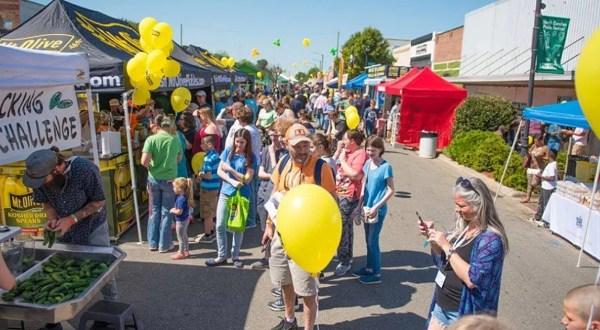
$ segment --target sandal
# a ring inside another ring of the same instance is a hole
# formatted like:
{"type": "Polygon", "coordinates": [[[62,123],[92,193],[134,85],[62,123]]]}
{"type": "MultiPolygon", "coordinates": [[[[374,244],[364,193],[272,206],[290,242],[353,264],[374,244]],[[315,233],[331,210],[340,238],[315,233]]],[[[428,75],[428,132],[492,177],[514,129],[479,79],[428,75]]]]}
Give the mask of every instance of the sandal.
{"type": "Polygon", "coordinates": [[[530,203],[530,199],[523,199],[525,200],[521,200],[520,203],[530,203]]]}

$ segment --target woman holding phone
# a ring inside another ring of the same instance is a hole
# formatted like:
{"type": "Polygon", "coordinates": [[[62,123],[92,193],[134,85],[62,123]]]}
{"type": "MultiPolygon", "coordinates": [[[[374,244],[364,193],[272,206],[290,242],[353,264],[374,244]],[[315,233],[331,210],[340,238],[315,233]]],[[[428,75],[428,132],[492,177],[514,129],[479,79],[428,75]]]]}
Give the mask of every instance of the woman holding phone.
{"type": "Polygon", "coordinates": [[[459,177],[454,188],[454,196],[456,219],[454,228],[447,232],[434,230],[434,223],[430,221],[419,221],[419,231],[426,236],[431,244],[431,253],[438,272],[435,280],[436,288],[429,313],[428,330],[442,330],[457,320],[460,316],[479,313],[490,313],[495,314],[498,308],[503,262],[508,249],[508,241],[504,227],[497,214],[490,191],[480,179],[459,177]]]}

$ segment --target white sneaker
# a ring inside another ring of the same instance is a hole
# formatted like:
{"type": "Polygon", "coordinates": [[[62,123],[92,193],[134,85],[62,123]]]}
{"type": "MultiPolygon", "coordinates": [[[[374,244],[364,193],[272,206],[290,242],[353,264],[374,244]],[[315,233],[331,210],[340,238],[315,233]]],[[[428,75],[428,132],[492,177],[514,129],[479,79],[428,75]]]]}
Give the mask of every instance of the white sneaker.
{"type": "Polygon", "coordinates": [[[350,265],[344,265],[341,263],[339,263],[336,268],[335,267],[334,274],[337,276],[342,276],[346,274],[351,267],[350,265]]]}

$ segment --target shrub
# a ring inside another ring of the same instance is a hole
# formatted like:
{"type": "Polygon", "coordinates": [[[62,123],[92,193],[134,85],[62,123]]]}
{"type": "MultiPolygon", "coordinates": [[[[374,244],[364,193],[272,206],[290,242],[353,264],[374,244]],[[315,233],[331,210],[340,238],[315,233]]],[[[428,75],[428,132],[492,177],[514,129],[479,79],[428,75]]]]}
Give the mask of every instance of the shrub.
{"type": "MultiPolygon", "coordinates": [[[[510,148],[499,136],[492,132],[487,132],[476,130],[474,131],[462,132],[457,135],[449,146],[443,151],[446,155],[460,164],[474,169],[478,171],[484,171],[491,172],[495,180],[499,181],[502,175],[503,169],[510,150],[510,148]]],[[[512,155],[504,182],[505,185],[525,192],[527,186],[526,169],[522,167],[523,159],[515,150],[512,155]]]]}
{"type": "Polygon", "coordinates": [[[452,135],[457,136],[460,132],[477,130],[486,131],[496,131],[500,125],[505,125],[507,129],[510,123],[516,119],[517,111],[509,100],[499,96],[483,95],[469,96],[456,110],[454,126],[452,135]]]}

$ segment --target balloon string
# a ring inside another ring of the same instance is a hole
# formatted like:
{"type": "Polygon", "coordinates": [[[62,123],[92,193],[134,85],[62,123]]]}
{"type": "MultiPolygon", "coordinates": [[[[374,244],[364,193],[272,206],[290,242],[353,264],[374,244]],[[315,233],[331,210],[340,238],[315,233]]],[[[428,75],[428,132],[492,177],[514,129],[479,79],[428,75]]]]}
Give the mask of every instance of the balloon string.
{"type": "MultiPolygon", "coordinates": [[[[588,320],[586,329],[591,329],[591,325],[593,320],[594,310],[597,303],[598,303],[597,294],[594,294],[594,300],[590,308],[590,312],[588,320]]],[[[600,266],[599,266],[595,282],[594,284],[595,288],[594,292],[597,292],[599,283],[600,283],[600,266]]]]}

